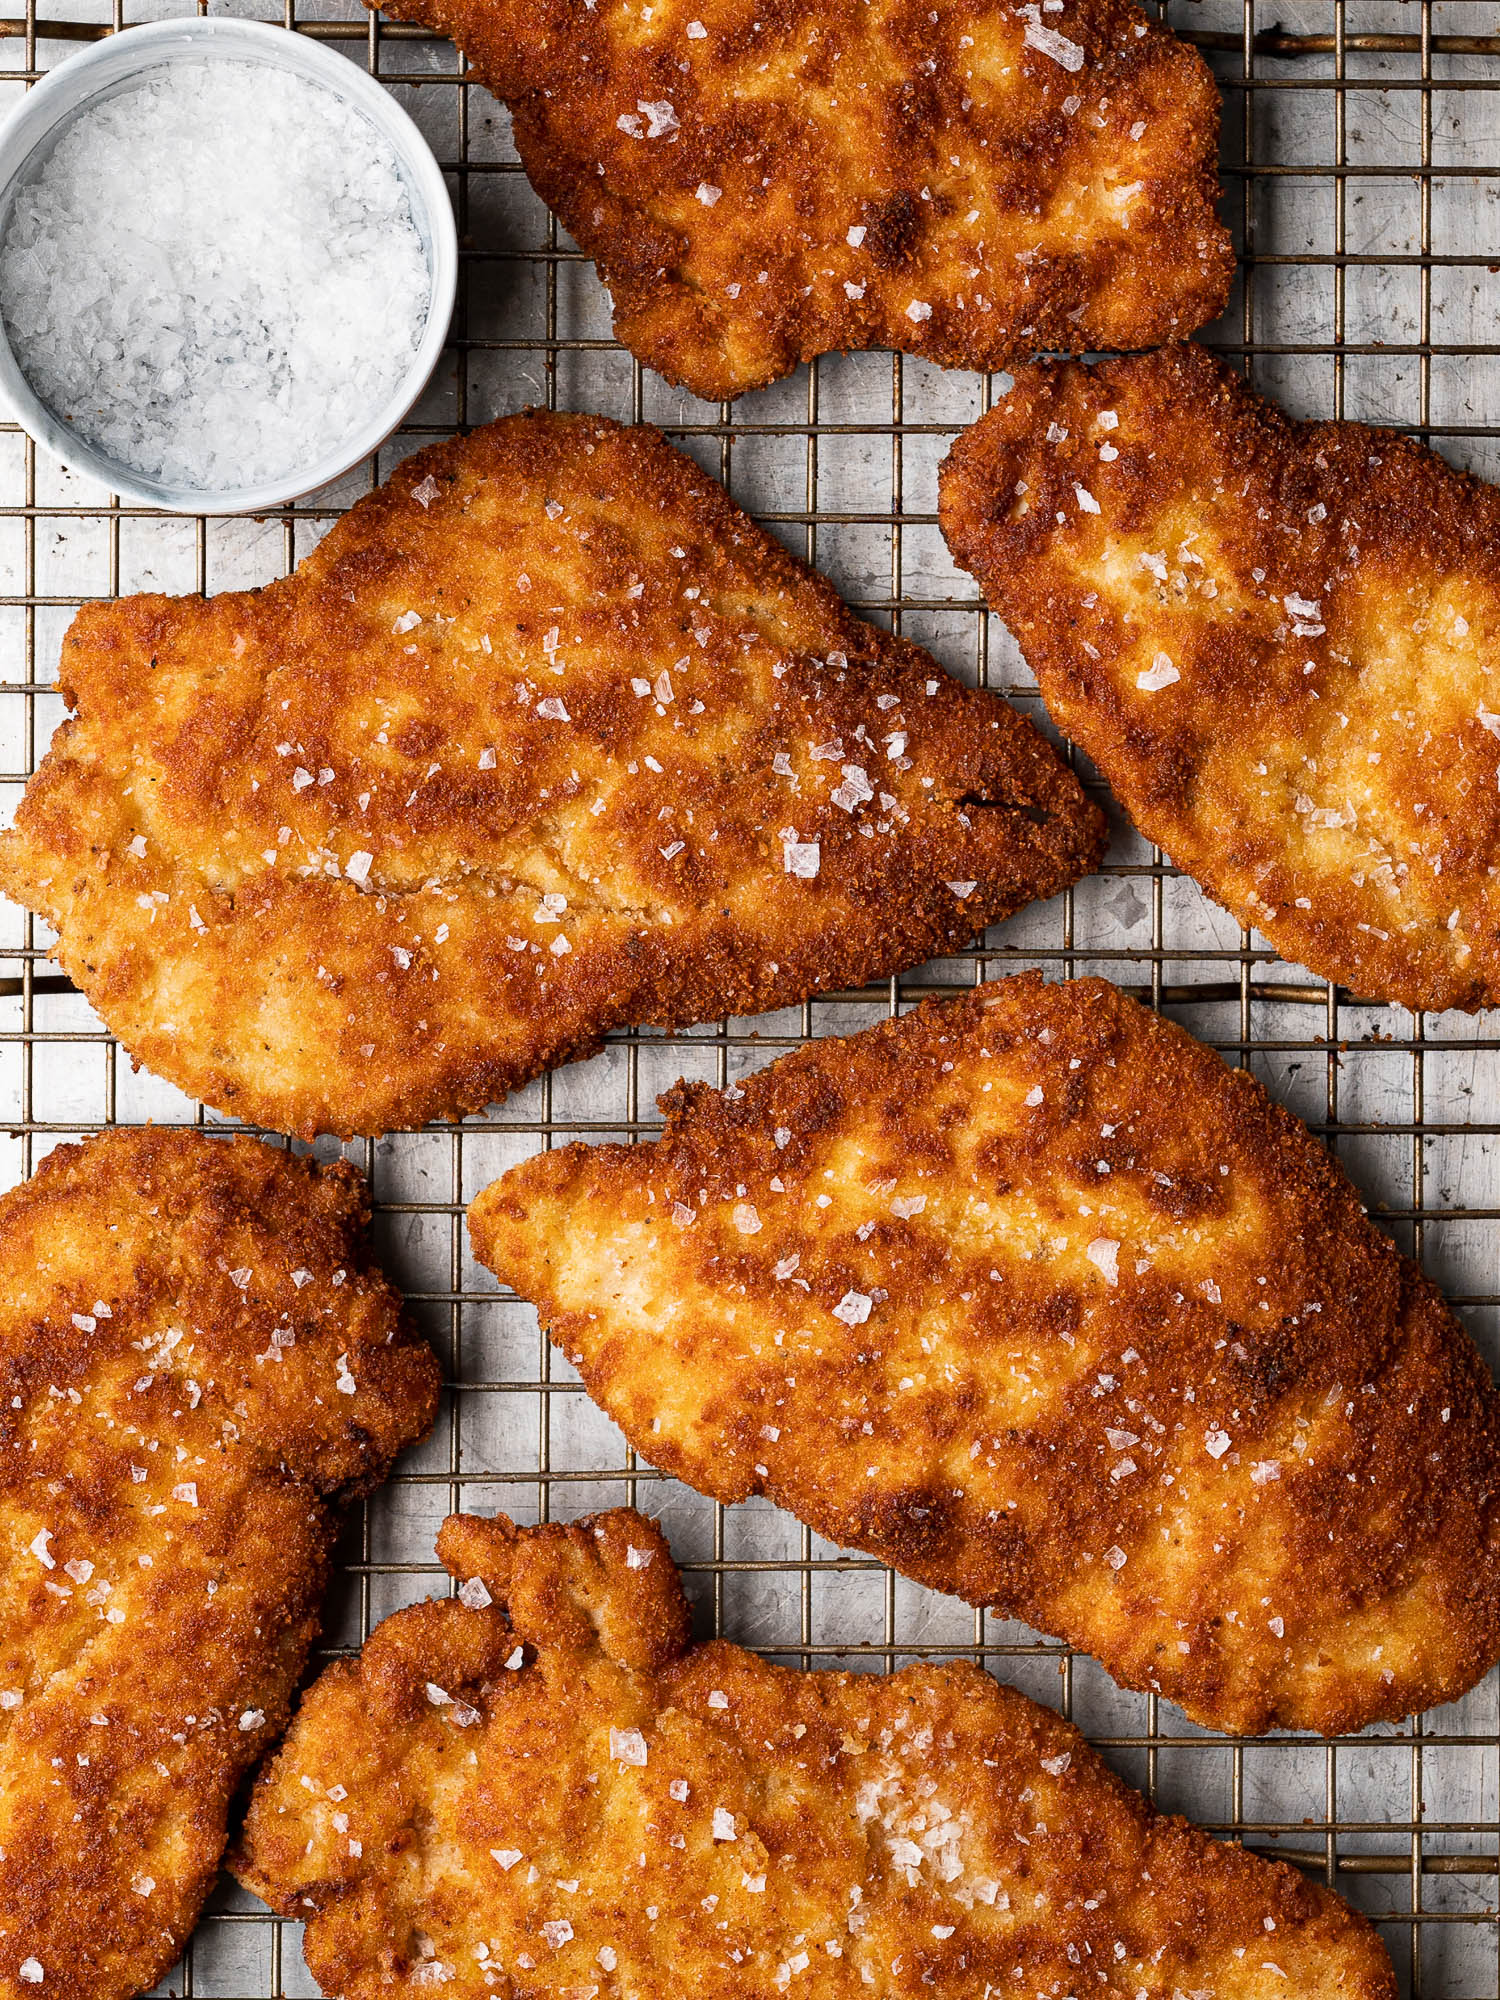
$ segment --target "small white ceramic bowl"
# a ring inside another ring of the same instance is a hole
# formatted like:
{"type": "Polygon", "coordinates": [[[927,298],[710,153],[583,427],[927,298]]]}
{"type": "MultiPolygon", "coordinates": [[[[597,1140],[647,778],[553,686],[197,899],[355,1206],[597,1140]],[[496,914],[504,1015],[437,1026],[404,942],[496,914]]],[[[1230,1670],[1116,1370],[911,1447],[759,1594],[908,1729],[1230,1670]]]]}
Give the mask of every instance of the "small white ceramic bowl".
{"type": "Polygon", "coordinates": [[[416,125],[382,86],[349,60],[295,32],[265,23],[228,17],[187,17],[128,28],[63,61],[36,84],[0,127],[0,235],[7,226],[16,188],[30,177],[39,153],[51,147],[84,106],[152,69],[186,58],[221,57],[281,68],[327,88],[368,119],[395,152],[428,263],[431,301],[422,340],[402,383],[391,399],[340,447],[275,485],[215,492],[185,489],[149,479],[93,448],[39,399],[19,368],[0,321],[0,397],[27,433],[70,468],[103,484],[125,501],[179,513],[253,513],[273,510],[340,477],[378,448],[412,409],[436,366],[449,327],[457,281],[457,239],[452,207],[440,168],[416,125]]]}

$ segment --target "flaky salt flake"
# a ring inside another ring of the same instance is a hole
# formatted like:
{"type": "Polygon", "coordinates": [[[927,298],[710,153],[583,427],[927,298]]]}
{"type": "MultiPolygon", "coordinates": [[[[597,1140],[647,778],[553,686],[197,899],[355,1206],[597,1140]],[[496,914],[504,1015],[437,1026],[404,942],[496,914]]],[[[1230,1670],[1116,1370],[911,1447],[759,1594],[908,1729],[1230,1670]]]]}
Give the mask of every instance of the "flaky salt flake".
{"type": "Polygon", "coordinates": [[[156,1885],[155,1879],[149,1875],[141,1874],[133,1879],[131,1886],[134,1893],[143,1898],[149,1898],[154,1892],[156,1885]]]}
{"type": "Polygon", "coordinates": [[[926,1205],[926,1196],[920,1195],[893,1198],[890,1205],[892,1214],[902,1220],[911,1219],[924,1212],[926,1205]]]}
{"type": "Polygon", "coordinates": [[[810,880],[816,878],[820,870],[821,848],[817,840],[806,842],[783,838],[783,864],[785,873],[796,878],[810,880]]]}
{"type": "Polygon", "coordinates": [[[763,1226],[755,1206],[741,1201],[732,1210],[732,1219],[735,1227],[740,1233],[748,1235],[758,1233],[763,1226]]]}
{"type": "Polygon", "coordinates": [[[1281,1474],[1280,1463],[1274,1460],[1254,1461],[1251,1468],[1251,1482],[1258,1485],[1279,1481],[1281,1474]]]}
{"type": "Polygon", "coordinates": [[[697,186],[696,195],[698,201],[706,207],[712,207],[718,202],[722,195],[722,189],[707,182],[702,182],[697,186]]]}
{"type": "Polygon", "coordinates": [[[1069,1769],[1071,1762],[1071,1752],[1064,1752],[1054,1757],[1041,1759],[1041,1768],[1052,1776],[1060,1776],[1069,1769]]]}
{"type": "Polygon", "coordinates": [[[1113,1570],[1117,1571],[1124,1566],[1127,1560],[1125,1552],[1117,1545],[1111,1545],[1104,1553],[1104,1561],[1113,1570]]]}
{"type": "Polygon", "coordinates": [[[249,1733],[263,1726],[266,1718],[263,1710],[251,1708],[241,1712],[238,1718],[238,1726],[241,1732],[249,1733]]]}
{"type": "Polygon", "coordinates": [[[441,493],[440,483],[429,473],[419,484],[412,489],[412,498],[426,510],[441,493]]]}
{"type": "Polygon", "coordinates": [[[833,1315],[851,1327],[868,1321],[872,1304],[870,1296],[852,1289],[847,1291],[832,1309],[833,1315]]]}
{"type": "Polygon", "coordinates": [[[173,1487],[171,1497],[182,1504],[194,1507],[198,1506],[198,1491],[196,1482],[183,1482],[173,1487]]]}
{"type": "Polygon", "coordinates": [[[672,1212],[672,1221],[679,1227],[688,1227],[696,1220],[696,1211],[680,1201],[674,1201],[672,1212]]]}
{"type": "Polygon", "coordinates": [[[644,1767],[648,1760],[648,1749],[643,1734],[637,1729],[621,1730],[611,1727],[609,1733],[609,1752],[611,1759],[627,1766],[644,1767]]]}
{"type": "Polygon", "coordinates": [[[23,1983],[36,1984],[43,1983],[45,1976],[43,1967],[35,1957],[27,1957],[18,1967],[18,1977],[23,1983]]]}
{"type": "Polygon", "coordinates": [[[369,851],[357,850],[351,855],[344,868],[345,875],[357,884],[362,884],[367,880],[374,857],[369,851]]]}
{"type": "Polygon", "coordinates": [[[966,881],[952,880],[944,884],[959,901],[967,900],[971,896],[977,886],[977,882],[973,880],[966,881]]]}
{"type": "Polygon", "coordinates": [[[537,703],[535,712],[539,717],[566,722],[571,720],[570,714],[561,698],[555,697],[547,697],[537,703]]]}
{"type": "Polygon", "coordinates": [[[1023,40],[1025,45],[1048,57],[1070,73],[1076,73],[1084,66],[1085,52],[1081,46],[1041,23],[1041,8],[1039,4],[1027,4],[1014,10],[1016,17],[1025,23],[1023,40]]]}
{"type": "Polygon", "coordinates": [[[715,1806],[712,1816],[712,1838],[718,1842],[729,1842],[737,1839],[736,1820],[733,1812],[721,1806],[715,1806]]]}
{"type": "Polygon", "coordinates": [[[672,103],[667,100],[648,101],[638,99],[637,108],[648,120],[646,139],[654,139],[679,128],[679,120],[672,103]]]}
{"type": "Polygon", "coordinates": [[[357,1383],[349,1368],[347,1353],[340,1353],[336,1360],[336,1388],[339,1393],[352,1396],[357,1393],[357,1383]]]}
{"type": "Polygon", "coordinates": [[[1274,1616],[1267,1619],[1268,1629],[1279,1639],[1284,1637],[1284,1622],[1280,1616],[1274,1616]]]}
{"type": "Polygon", "coordinates": [[[523,1857],[522,1851],[508,1848],[490,1849],[491,1856],[504,1871],[509,1872],[523,1857]]]}
{"type": "Polygon", "coordinates": [[[1086,1247],[1085,1255],[1101,1272],[1109,1285],[1118,1285],[1118,1256],[1120,1245],[1118,1241],[1102,1237],[1094,1238],[1086,1247]]]}
{"type": "Polygon", "coordinates": [[[429,1681],[426,1685],[426,1695],[429,1703],[435,1706],[442,1706],[451,1705],[453,1698],[451,1694],[436,1684],[429,1681]]]}
{"type": "Polygon", "coordinates": [[[24,1699],[23,1691],[19,1689],[0,1690],[0,1711],[11,1711],[21,1706],[24,1699]]]}
{"type": "Polygon", "coordinates": [[[951,1925],[933,1925],[930,1930],[933,1937],[940,1940],[945,1940],[955,1935],[955,1927],[951,1925]]]}
{"type": "Polygon", "coordinates": [[[571,1922],[565,1919],[555,1919],[542,1923],[541,1934],[554,1950],[559,1950],[573,1939],[574,1931],[571,1922]]]}
{"type": "Polygon", "coordinates": [[[414,610],[408,610],[396,618],[391,629],[393,634],[403,635],[421,625],[423,621],[421,614],[414,610]]]}
{"type": "Polygon", "coordinates": [[[70,1316],[75,1328],[86,1333],[91,1333],[95,1331],[97,1326],[97,1319],[92,1315],[75,1313],[70,1316]]]}
{"type": "Polygon", "coordinates": [[[654,1559],[654,1550],[627,1544],[626,1565],[629,1570],[644,1570],[650,1567],[654,1559]]]}
{"type": "Polygon", "coordinates": [[[924,301],[912,300],[906,308],[906,316],[915,323],[921,323],[930,319],[932,315],[932,305],[924,301]]]}
{"type": "Polygon", "coordinates": [[[726,1710],[729,1705],[727,1695],[721,1690],[713,1689],[707,1697],[707,1706],[713,1709],[726,1710]]]}
{"type": "Polygon", "coordinates": [[[858,248],[863,245],[867,232],[866,225],[858,224],[850,226],[846,234],[846,242],[850,247],[858,248]]]}
{"type": "Polygon", "coordinates": [[[742,1873],[741,1886],[749,1894],[761,1894],[765,1892],[766,1877],[764,1873],[753,1875],[746,1873],[742,1873]]]}
{"type": "Polygon", "coordinates": [[[1216,1460],[1222,1457],[1230,1448],[1232,1441],[1228,1434],[1220,1428],[1209,1429],[1205,1436],[1205,1448],[1210,1456],[1216,1460]]]}
{"type": "Polygon", "coordinates": [[[29,1545],[29,1551],[49,1570],[56,1568],[56,1563],[48,1551],[48,1545],[52,1538],[52,1531],[42,1528],[29,1545]]]}
{"type": "Polygon", "coordinates": [[[1044,1100],[1044,1093],[1041,1085],[1034,1085],[1025,1095],[1022,1101],[1024,1105],[1030,1108],[1034,1108],[1042,1104],[1044,1100]]]}
{"type": "Polygon", "coordinates": [[[1181,680],[1180,670],[1164,652],[1157,652],[1153,658],[1151,665],[1136,676],[1136,687],[1147,692],[1155,692],[1181,680]]]}
{"type": "Polygon", "coordinates": [[[596,1955],[596,1960],[600,1967],[607,1972],[615,1970],[618,1962],[616,1950],[608,1945],[600,1947],[596,1955]]]}
{"type": "Polygon", "coordinates": [[[874,797],[874,790],[863,767],[845,763],[842,768],[843,781],[830,795],[833,802],[845,811],[852,814],[856,807],[874,797]]]}
{"type": "Polygon", "coordinates": [[[458,1601],[470,1610],[480,1610],[488,1607],[493,1601],[491,1594],[481,1578],[474,1577],[465,1581],[457,1593],[458,1601]]]}
{"type": "Polygon", "coordinates": [[[1091,492],[1080,483],[1074,482],[1075,497],[1082,512],[1098,516],[1101,512],[1100,505],[1091,492]]]}

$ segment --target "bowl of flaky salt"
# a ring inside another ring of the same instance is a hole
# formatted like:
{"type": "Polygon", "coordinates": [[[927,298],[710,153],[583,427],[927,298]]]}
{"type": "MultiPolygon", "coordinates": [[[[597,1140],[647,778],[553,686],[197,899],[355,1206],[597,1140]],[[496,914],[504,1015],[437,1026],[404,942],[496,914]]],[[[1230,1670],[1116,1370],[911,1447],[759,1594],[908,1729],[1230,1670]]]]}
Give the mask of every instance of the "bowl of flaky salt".
{"type": "Polygon", "coordinates": [[[130,28],[65,61],[37,83],[0,128],[0,400],[39,444],[129,502],[186,513],[263,512],[340,478],[379,447],[410,412],[430,379],[445,340],[456,287],[457,247],[452,208],[440,168],[416,126],[385,89],[346,58],[283,28],[243,19],[193,17],[130,28]]]}

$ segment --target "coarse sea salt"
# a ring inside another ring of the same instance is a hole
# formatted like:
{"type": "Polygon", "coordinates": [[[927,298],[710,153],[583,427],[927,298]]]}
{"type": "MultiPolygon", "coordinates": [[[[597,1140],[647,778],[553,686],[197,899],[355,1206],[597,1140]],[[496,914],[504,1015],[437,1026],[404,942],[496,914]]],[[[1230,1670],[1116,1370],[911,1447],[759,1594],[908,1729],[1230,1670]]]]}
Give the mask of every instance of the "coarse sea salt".
{"type": "Polygon", "coordinates": [[[16,359],[38,396],[95,448],[143,476],[210,493],[278,482],[335,451],[396,393],[422,338],[431,294],[427,262],[394,150],[369,121],[327,88],[271,66],[212,57],[163,65],[130,89],[84,108],[17,196],[0,251],[0,306],[16,359]]]}

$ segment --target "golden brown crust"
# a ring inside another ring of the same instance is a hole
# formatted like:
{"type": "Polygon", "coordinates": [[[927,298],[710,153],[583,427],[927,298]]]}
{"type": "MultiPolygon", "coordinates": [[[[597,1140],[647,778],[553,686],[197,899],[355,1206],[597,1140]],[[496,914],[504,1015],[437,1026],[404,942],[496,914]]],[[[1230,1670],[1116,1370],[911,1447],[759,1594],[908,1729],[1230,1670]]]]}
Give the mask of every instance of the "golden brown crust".
{"type": "Polygon", "coordinates": [[[538,1310],[592,1394],[650,1461],[726,1503],[764,1492],[833,1541],[866,1549],[922,1582],[1003,1609],[1096,1655],[1123,1685],[1163,1692],[1201,1722],[1247,1733],[1282,1726],[1341,1732],[1457,1697],[1500,1656],[1497,1395],[1470,1340],[1414,1266],[1369,1224],[1340,1169],[1252,1079],[1100,980],[1053,987],[1028,974],[783,1058],[730,1097],[685,1084],[663,1099],[669,1125],[656,1146],[572,1146],[526,1161],[482,1193],[469,1212],[477,1255],[538,1310]]]}
{"type": "Polygon", "coordinates": [[[64,725],[0,847],[0,887],[44,914],[62,936],[56,956],[135,1057],[204,1101],[281,1131],[375,1130],[478,1109],[625,1024],[679,1026],[725,1013],[752,1013],[916,963],[1077,878],[1101,853],[1104,821],[1040,735],[1003,701],[952,682],[920,648],[865,625],[654,431],[537,412],[423,451],[345,517],[288,581],[203,601],[147,596],[85,607],[65,642],[60,679],[78,719],[64,725]]]}
{"type": "Polygon", "coordinates": [[[1278,952],[1365,997],[1415,1008],[1476,1008],[1500,1003],[1500,798],[1493,670],[1500,638],[1500,494],[1410,440],[1350,423],[1293,424],[1204,351],[1188,349],[1101,364],[1025,370],[1010,395],[956,444],[943,470],[941,517],[950,546],[1016,633],[1053,715],[1099,766],[1142,831],[1278,952]]]}
{"type": "Polygon", "coordinates": [[[1073,1993],[1082,1965],[1101,2000],[1213,1993],[1220,2000],[1393,2000],[1392,1967],[1372,1927],[1322,1886],[1150,1810],[1060,1718],[966,1664],[910,1667],[892,1676],[788,1671],[722,1641],[686,1650],[685,1610],[669,1551],[654,1524],[624,1509],[563,1529],[456,1518],[443,1531],[452,1574],[503,1593],[524,1562],[531,1601],[425,1603],[387,1619],[355,1662],[331,1668],[306,1696],[285,1746],[259,1778],[236,1867],[243,1881],[285,1916],[306,1920],[304,1955],[326,1993],[367,2000],[431,1985],[453,2000],[702,1995],[705,2000],[852,2000],[873,1990],[892,2000],[978,2000],[984,1992],[1073,1993]]]}
{"type": "Polygon", "coordinates": [[[516,145],[530,179],[598,268],[614,299],[616,337],[661,374],[710,400],[737,396],[828,350],[894,347],[955,368],[997,368],[1040,349],[1147,346],[1183,337],[1222,311],[1234,266],[1228,235],[1215,218],[1218,91],[1203,60],[1126,0],[1068,0],[1065,6],[887,0],[661,0],[648,13],[633,0],[400,0],[385,10],[453,37],[487,85],[510,104],[516,145]]]}
{"type": "Polygon", "coordinates": [[[258,1144],[148,1128],[116,1131],[51,1152],[30,1182],[0,1198],[0,1487],[5,1575],[0,1593],[0,1994],[8,2000],[124,2000],[153,1985],[174,1963],[219,1868],[231,1794],[283,1727],[313,1635],[340,1501],[373,1486],[434,1419],[439,1371],[368,1254],[366,1186],[343,1162],[321,1169],[258,1144]]]}

